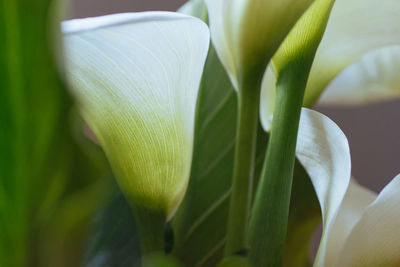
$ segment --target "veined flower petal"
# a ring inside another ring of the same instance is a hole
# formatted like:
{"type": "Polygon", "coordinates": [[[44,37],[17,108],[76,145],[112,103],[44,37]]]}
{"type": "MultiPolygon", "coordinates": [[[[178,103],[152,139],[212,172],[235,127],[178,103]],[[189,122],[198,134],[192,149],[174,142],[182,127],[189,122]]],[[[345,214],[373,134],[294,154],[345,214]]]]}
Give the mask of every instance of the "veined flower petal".
{"type": "Polygon", "coordinates": [[[240,80],[250,72],[264,72],[269,60],[275,52],[296,21],[314,0],[279,0],[281,1],[267,0],[205,0],[208,8],[212,38],[214,45],[222,63],[226,69],[236,90],[238,90],[240,80]]]}
{"type": "Polygon", "coordinates": [[[363,266],[367,267],[371,266],[399,266],[400,260],[400,215],[399,211],[400,201],[400,175],[398,175],[384,188],[373,203],[368,206],[357,223],[353,228],[345,243],[337,260],[334,266],[363,266]]]}
{"type": "Polygon", "coordinates": [[[316,266],[324,266],[324,262],[326,251],[326,245],[336,217],[343,199],[350,180],[351,170],[351,163],[349,147],[346,137],[337,125],[327,117],[318,112],[303,108],[300,121],[296,152],[297,157],[309,175],[311,179],[321,206],[323,222],[323,230],[321,242],[316,261],[316,266]]]}
{"type": "Polygon", "coordinates": [[[166,218],[170,218],[183,198],[189,178],[193,140],[194,117],[197,93],[209,43],[209,34],[207,26],[198,19],[177,13],[163,12],[146,12],[111,15],[101,17],[68,21],[63,23],[67,73],[72,90],[77,99],[82,115],[97,137],[108,158],[123,192],[134,207],[144,208],[164,214],[166,218]]]}

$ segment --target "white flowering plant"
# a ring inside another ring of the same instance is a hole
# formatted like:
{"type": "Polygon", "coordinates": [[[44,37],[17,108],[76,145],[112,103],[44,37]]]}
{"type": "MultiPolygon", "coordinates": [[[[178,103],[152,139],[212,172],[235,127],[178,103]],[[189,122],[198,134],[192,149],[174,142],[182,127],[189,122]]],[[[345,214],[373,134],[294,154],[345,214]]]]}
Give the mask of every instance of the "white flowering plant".
{"type": "Polygon", "coordinates": [[[190,0],[176,12],[152,12],[124,13],[59,22],[59,11],[65,9],[58,1],[40,0],[33,6],[23,0],[15,0],[0,7],[1,28],[0,35],[0,127],[0,266],[285,266],[398,266],[400,259],[400,216],[396,209],[400,204],[400,176],[396,177],[377,195],[357,183],[351,176],[350,151],[346,136],[332,120],[311,108],[317,101],[354,105],[399,97],[400,37],[400,1],[389,0],[190,0]],[[316,257],[309,257],[310,240],[322,220],[322,233],[316,257]]]}

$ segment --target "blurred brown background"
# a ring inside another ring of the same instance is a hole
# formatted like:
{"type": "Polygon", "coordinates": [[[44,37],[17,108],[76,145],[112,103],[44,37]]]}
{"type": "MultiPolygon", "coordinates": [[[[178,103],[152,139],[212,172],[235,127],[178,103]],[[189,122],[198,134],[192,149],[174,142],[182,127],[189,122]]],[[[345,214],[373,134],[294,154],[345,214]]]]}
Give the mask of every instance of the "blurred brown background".
{"type": "MultiPolygon", "coordinates": [[[[316,109],[328,116],[338,124],[344,132],[349,140],[352,156],[352,172],[354,177],[362,184],[378,192],[396,175],[400,172],[400,100],[393,100],[393,101],[359,107],[333,107],[317,106],[316,109]]],[[[186,1],[182,0],[70,0],[69,18],[76,18],[103,15],[111,13],[154,10],[165,10],[174,11],[186,1]]]]}

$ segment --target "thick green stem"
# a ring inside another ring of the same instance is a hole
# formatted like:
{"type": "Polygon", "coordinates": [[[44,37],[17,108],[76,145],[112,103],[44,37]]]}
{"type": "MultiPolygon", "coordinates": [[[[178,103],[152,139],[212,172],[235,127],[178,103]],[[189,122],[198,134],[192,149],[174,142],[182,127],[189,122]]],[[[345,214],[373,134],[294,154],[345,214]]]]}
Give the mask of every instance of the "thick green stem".
{"type": "Polygon", "coordinates": [[[134,209],[135,219],[136,224],[138,231],[141,250],[142,258],[149,254],[156,252],[164,252],[164,236],[165,216],[164,214],[155,212],[153,213],[147,210],[146,211],[138,212],[138,209],[134,209]]]}
{"type": "Polygon", "coordinates": [[[248,226],[248,222],[250,211],[252,185],[254,173],[254,168],[257,132],[259,114],[260,92],[260,86],[261,82],[257,81],[262,79],[250,79],[250,82],[245,83],[239,94],[239,109],[237,131],[234,166],[232,189],[230,200],[230,204],[227,233],[227,241],[225,251],[226,256],[232,255],[246,248],[246,237],[248,226]]]}
{"type": "Polygon", "coordinates": [[[274,114],[269,142],[260,182],[258,187],[249,228],[249,241],[250,249],[249,256],[254,266],[281,266],[285,242],[292,182],[298,128],[303,98],[309,69],[306,67],[293,65],[280,72],[277,84],[276,98],[275,103],[274,114]]]}

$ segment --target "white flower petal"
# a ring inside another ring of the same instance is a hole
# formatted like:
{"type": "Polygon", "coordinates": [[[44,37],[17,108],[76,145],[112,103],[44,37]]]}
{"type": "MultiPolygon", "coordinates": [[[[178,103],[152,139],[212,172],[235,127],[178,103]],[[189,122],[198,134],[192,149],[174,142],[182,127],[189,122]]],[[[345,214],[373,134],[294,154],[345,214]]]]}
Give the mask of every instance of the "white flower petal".
{"type": "Polygon", "coordinates": [[[325,267],[334,267],[334,264],[346,240],[355,224],[358,222],[366,208],[376,199],[376,193],[373,192],[364,187],[360,186],[353,178],[350,183],[330,233],[326,243],[325,267]]]}
{"type": "Polygon", "coordinates": [[[198,19],[177,13],[163,12],[149,12],[112,15],[96,18],[68,21],[63,24],[67,71],[70,84],[79,104],[82,114],[102,145],[124,193],[134,205],[165,212],[166,216],[171,217],[185,193],[189,175],[193,142],[194,117],[197,93],[209,43],[209,34],[207,26],[198,19]]]}
{"type": "Polygon", "coordinates": [[[391,46],[373,50],[366,54],[358,61],[352,64],[348,67],[334,79],[321,96],[320,101],[325,104],[357,104],[368,103],[372,101],[383,100],[396,97],[400,97],[400,77],[399,73],[400,65],[400,46],[391,46]]]}
{"type": "Polygon", "coordinates": [[[309,105],[313,104],[317,99],[323,90],[332,80],[337,75],[350,64],[358,60],[367,53],[375,49],[382,47],[400,44],[400,1],[396,0],[336,0],[326,30],[325,34],[318,49],[308,82],[305,103],[309,105]]]}
{"type": "Polygon", "coordinates": [[[219,0],[212,0],[206,1],[210,23],[210,29],[212,37],[212,41],[215,48],[219,57],[227,72],[235,89],[238,90],[237,64],[234,57],[233,46],[232,48],[233,42],[232,37],[226,28],[225,22],[230,25],[236,23],[233,21],[231,21],[231,17],[235,17],[229,13],[232,13],[232,7],[233,3],[227,1],[219,0]]]}
{"type": "Polygon", "coordinates": [[[400,175],[398,175],[386,186],[371,205],[367,208],[358,222],[354,227],[341,251],[340,255],[337,259],[335,266],[362,266],[366,267],[381,266],[399,266],[400,260],[400,214],[399,210],[400,204],[400,175]]]}
{"type": "Polygon", "coordinates": [[[94,17],[78,19],[74,19],[62,22],[62,31],[64,35],[82,33],[86,31],[90,31],[98,29],[116,26],[120,26],[125,24],[142,23],[146,22],[159,21],[157,22],[172,20],[174,21],[182,19],[188,19],[188,17],[183,15],[179,15],[175,13],[171,12],[140,12],[136,13],[123,13],[94,17]]]}
{"type": "Polygon", "coordinates": [[[323,230],[320,247],[316,261],[317,266],[324,266],[324,261],[326,250],[326,244],[334,222],[348,186],[350,180],[351,168],[351,162],[349,148],[346,137],[337,125],[327,117],[318,112],[303,108],[300,121],[296,152],[297,157],[311,178],[314,187],[321,206],[323,221],[323,230]]]}
{"type": "Polygon", "coordinates": [[[264,72],[266,66],[270,58],[275,52],[296,21],[313,1],[313,0],[245,0],[205,0],[208,8],[212,40],[221,61],[228,73],[236,90],[238,89],[240,79],[249,72],[255,70],[264,72]]]}

